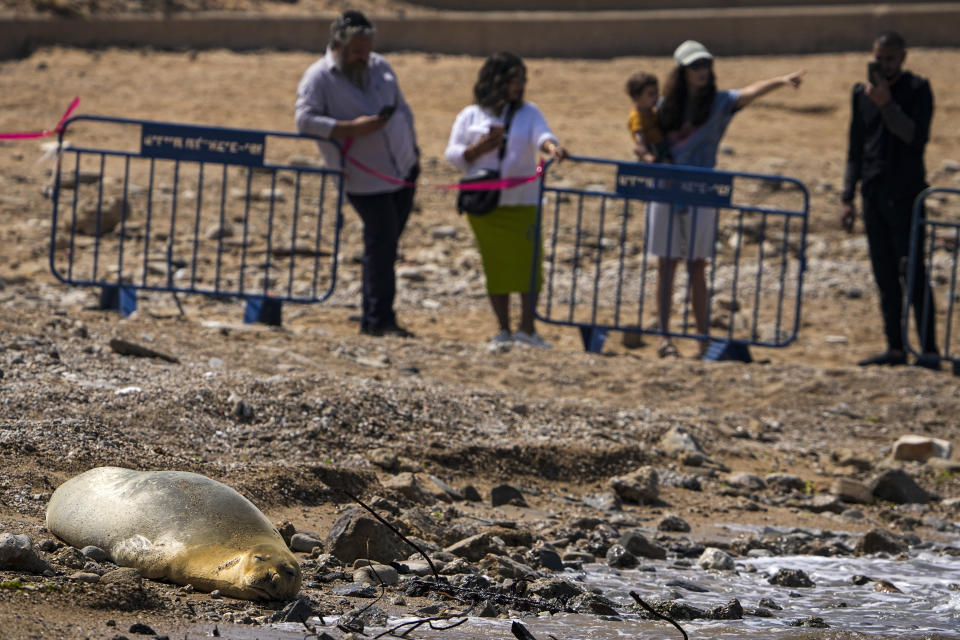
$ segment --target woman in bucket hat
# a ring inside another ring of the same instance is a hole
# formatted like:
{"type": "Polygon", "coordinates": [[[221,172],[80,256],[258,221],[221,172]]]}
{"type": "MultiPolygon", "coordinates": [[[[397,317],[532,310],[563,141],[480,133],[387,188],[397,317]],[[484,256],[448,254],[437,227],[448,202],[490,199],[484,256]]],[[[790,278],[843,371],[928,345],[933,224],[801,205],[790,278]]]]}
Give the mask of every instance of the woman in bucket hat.
{"type": "MultiPolygon", "coordinates": [[[[719,144],[734,114],[761,96],[783,86],[799,87],[806,72],[802,69],[789,74],[755,82],[742,89],[718,91],[716,85],[712,55],[702,43],[687,39],[674,52],[675,67],[668,76],[658,114],[660,128],[664,133],[674,164],[708,168],[714,168],[719,144]]],[[[708,300],[705,272],[706,260],[713,256],[716,222],[716,209],[711,207],[682,207],[665,203],[651,203],[648,233],[648,250],[658,258],[657,305],[659,330],[668,332],[675,270],[681,258],[686,258],[697,334],[707,336],[708,300]]],[[[662,334],[658,351],[660,357],[677,357],[678,353],[669,336],[662,334]]],[[[701,338],[698,357],[704,356],[709,342],[701,338]]]]}

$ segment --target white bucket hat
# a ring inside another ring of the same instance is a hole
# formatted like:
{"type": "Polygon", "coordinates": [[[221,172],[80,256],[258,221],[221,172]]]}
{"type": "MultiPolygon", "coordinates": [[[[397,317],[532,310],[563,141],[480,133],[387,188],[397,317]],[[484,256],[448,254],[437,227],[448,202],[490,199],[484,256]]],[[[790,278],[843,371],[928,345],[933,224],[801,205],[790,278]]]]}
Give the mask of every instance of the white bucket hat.
{"type": "Polygon", "coordinates": [[[678,66],[687,66],[699,60],[707,59],[712,61],[713,57],[703,44],[699,42],[691,40],[686,40],[677,47],[673,55],[675,61],[678,66]]]}

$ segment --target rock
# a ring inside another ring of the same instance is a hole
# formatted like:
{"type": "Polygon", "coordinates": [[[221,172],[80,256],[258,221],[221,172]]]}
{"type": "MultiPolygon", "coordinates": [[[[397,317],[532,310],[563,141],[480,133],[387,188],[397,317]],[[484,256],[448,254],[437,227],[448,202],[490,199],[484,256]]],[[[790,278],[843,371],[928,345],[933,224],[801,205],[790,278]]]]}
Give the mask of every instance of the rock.
{"type": "Polygon", "coordinates": [[[758,606],[773,610],[782,610],[783,607],[778,604],[777,602],[770,598],[761,598],[759,602],[758,601],[758,606]]]}
{"type": "Polygon", "coordinates": [[[595,561],[596,559],[594,555],[590,553],[581,551],[570,551],[563,553],[561,557],[564,562],[572,562],[591,563],[595,561]]]}
{"type": "Polygon", "coordinates": [[[347,508],[334,522],[325,542],[325,549],[341,561],[349,563],[361,557],[385,563],[404,558],[409,552],[407,546],[391,530],[358,507],[347,508]]]}
{"type": "Polygon", "coordinates": [[[36,574],[41,574],[51,569],[50,565],[38,555],[31,540],[27,535],[4,533],[0,535],[0,570],[23,571],[36,574]]]}
{"type": "Polygon", "coordinates": [[[823,628],[830,628],[828,624],[824,622],[823,617],[811,617],[804,619],[800,619],[788,622],[787,625],[798,627],[823,628]]]}
{"type": "Polygon", "coordinates": [[[628,531],[620,536],[619,543],[628,551],[636,556],[654,559],[666,559],[666,549],[654,543],[650,542],[647,538],[637,531],[628,531]]]}
{"type": "Polygon", "coordinates": [[[306,553],[312,553],[316,547],[320,547],[322,550],[323,543],[311,534],[299,532],[290,537],[289,547],[292,551],[306,553]]]}
{"type": "Polygon", "coordinates": [[[662,518],[657,524],[657,528],[659,531],[672,532],[689,532],[691,529],[689,523],[679,516],[675,514],[668,514],[662,518]]]}
{"type": "Polygon", "coordinates": [[[399,573],[394,567],[382,564],[371,563],[363,560],[364,566],[357,567],[353,573],[353,581],[356,583],[378,586],[382,583],[388,586],[393,586],[399,584],[399,573]]]}
{"type": "Polygon", "coordinates": [[[492,538],[495,538],[488,533],[478,533],[453,544],[446,548],[445,551],[454,555],[465,559],[472,562],[476,562],[484,558],[489,554],[500,555],[505,555],[505,549],[492,538]]]}
{"type": "Polygon", "coordinates": [[[434,485],[439,492],[435,491],[433,492],[438,498],[450,501],[461,502],[465,499],[463,494],[439,478],[432,476],[428,476],[429,481],[434,485]]]}
{"type": "Polygon", "coordinates": [[[628,474],[610,479],[607,484],[621,499],[628,503],[645,504],[654,502],[658,499],[659,491],[659,475],[655,468],[648,466],[644,466],[628,474]]]}
{"type": "Polygon", "coordinates": [[[616,603],[601,595],[590,592],[585,592],[574,596],[567,602],[567,606],[576,612],[582,614],[613,616],[619,613],[616,608],[616,603]]]}
{"type": "Polygon", "coordinates": [[[145,346],[122,339],[116,338],[112,338],[109,343],[110,348],[115,352],[121,355],[128,355],[137,357],[154,358],[177,364],[180,362],[176,357],[156,351],[145,346]]]}
{"type": "Polygon", "coordinates": [[[672,600],[654,600],[647,602],[654,610],[663,615],[674,620],[692,620],[706,617],[705,612],[690,605],[672,600]]]}
{"type": "Polygon", "coordinates": [[[289,622],[302,623],[321,614],[307,596],[299,595],[285,607],[279,611],[275,611],[270,618],[270,622],[289,622]]]}
{"type": "Polygon", "coordinates": [[[495,507],[503,505],[510,504],[517,506],[526,507],[527,505],[524,499],[522,492],[518,489],[509,485],[504,484],[491,488],[491,505],[495,507]]]}
{"type": "Polygon", "coordinates": [[[106,572],[100,576],[100,582],[106,584],[123,584],[131,586],[140,585],[142,578],[140,572],[136,569],[128,567],[122,567],[106,572]]]}
{"type": "Polygon", "coordinates": [[[791,505],[816,513],[830,512],[840,514],[846,509],[838,496],[827,494],[817,494],[807,501],[791,503],[791,505]]]}
{"type": "Polygon", "coordinates": [[[728,474],[723,481],[728,485],[735,488],[751,491],[759,491],[765,489],[766,485],[763,479],[756,475],[746,472],[736,472],[728,474]]]}
{"type": "Polygon", "coordinates": [[[500,556],[489,554],[479,564],[480,569],[488,575],[494,575],[502,578],[519,579],[529,579],[535,576],[536,572],[530,567],[514,560],[507,556],[500,556]]]}
{"type": "Polygon", "coordinates": [[[68,232],[74,228],[78,234],[90,236],[104,235],[113,231],[121,221],[124,209],[123,200],[112,196],[105,196],[101,202],[95,197],[82,200],[78,205],[76,218],[74,227],[74,217],[69,214],[60,219],[64,229],[68,232]]]}
{"type": "Polygon", "coordinates": [[[412,502],[424,504],[432,504],[436,501],[433,495],[421,486],[415,474],[410,472],[406,472],[395,475],[383,482],[383,486],[400,494],[412,502]]]}
{"type": "Polygon", "coordinates": [[[89,572],[79,571],[81,572],[76,572],[69,576],[69,579],[78,582],[91,583],[95,583],[99,582],[100,578],[98,574],[89,572]]]}
{"type": "Polygon", "coordinates": [[[921,487],[914,480],[906,471],[895,469],[884,472],[870,481],[869,485],[872,495],[876,498],[900,504],[917,503],[926,503],[933,498],[921,487]]]}
{"type": "Polygon", "coordinates": [[[600,511],[609,512],[617,512],[622,510],[622,503],[620,499],[615,493],[606,492],[601,494],[588,494],[583,497],[584,504],[600,511]]]}
{"type": "Polygon", "coordinates": [[[738,620],[743,618],[744,611],[738,599],[734,598],[724,605],[719,605],[710,609],[706,613],[707,618],[715,620],[738,620]]]}
{"type": "Polygon", "coordinates": [[[143,635],[156,636],[157,634],[155,630],[149,626],[143,623],[138,622],[133,624],[129,627],[128,632],[139,635],[143,635]]]}
{"type": "Polygon", "coordinates": [[[952,444],[945,440],[916,435],[903,435],[892,446],[891,456],[894,460],[907,461],[925,461],[932,457],[949,459],[952,451],[952,444]]]}
{"type": "Polygon", "coordinates": [[[699,477],[693,474],[680,473],[669,470],[664,470],[659,472],[659,480],[661,485],[681,488],[693,491],[702,491],[702,485],[699,477]]]}
{"type": "MultiPolygon", "coordinates": [[[[82,569],[87,560],[79,550],[73,547],[63,547],[55,554],[53,559],[56,564],[62,565],[72,569],[82,569]]],[[[0,552],[0,557],[2,557],[2,552],[0,552]]]]}
{"type": "Polygon", "coordinates": [[[767,580],[769,584],[793,588],[811,588],[816,585],[803,570],[795,569],[781,569],[767,580]]]}
{"type": "Polygon", "coordinates": [[[770,473],[765,476],[764,481],[770,487],[784,492],[795,491],[803,491],[807,488],[804,480],[798,476],[792,474],[782,473],[770,473]]]}
{"type": "Polygon", "coordinates": [[[880,529],[873,529],[865,534],[858,542],[854,551],[858,555],[870,554],[882,552],[893,554],[901,553],[907,551],[907,545],[896,536],[890,532],[880,529]]]}
{"type": "MultiPolygon", "coordinates": [[[[440,575],[450,576],[464,574],[474,574],[478,572],[477,568],[466,559],[457,557],[450,561],[445,563],[442,568],[438,569],[440,575]]],[[[497,557],[491,555],[490,557],[497,557]]]]}
{"type": "Polygon", "coordinates": [[[871,489],[864,483],[848,478],[839,477],[835,479],[831,485],[830,489],[830,493],[847,502],[869,504],[873,502],[873,495],[871,489]]]}
{"type": "Polygon", "coordinates": [[[707,547],[701,554],[696,563],[701,568],[709,570],[731,570],[735,569],[735,565],[733,557],[728,553],[720,549],[713,547],[707,547]]]}
{"type": "Polygon", "coordinates": [[[897,587],[892,583],[888,581],[884,580],[878,580],[875,585],[873,590],[876,592],[899,593],[903,593],[902,590],[897,587]]]}
{"type": "Polygon", "coordinates": [[[108,556],[104,550],[96,546],[91,545],[82,548],[80,551],[85,556],[96,562],[100,563],[108,560],[108,556]]]}
{"type": "Polygon", "coordinates": [[[706,456],[700,444],[694,435],[685,428],[681,426],[674,426],[662,435],[659,441],[659,446],[664,450],[667,455],[678,459],[689,465],[685,460],[689,458],[694,459],[699,458],[699,464],[694,464],[690,466],[698,466],[705,460],[706,456]]]}
{"type": "Polygon", "coordinates": [[[542,545],[531,550],[528,554],[535,566],[552,571],[563,571],[564,567],[563,562],[558,552],[550,546],[542,545]]]}
{"type": "Polygon", "coordinates": [[[351,583],[333,586],[330,590],[332,594],[348,597],[373,598],[378,597],[379,589],[370,585],[351,583]]]}
{"type": "Polygon", "coordinates": [[[387,613],[383,610],[375,606],[365,606],[346,612],[342,618],[340,624],[349,628],[361,629],[367,626],[382,627],[386,625],[389,618],[387,613]]]}
{"type": "Polygon", "coordinates": [[[584,593],[584,589],[562,578],[540,578],[532,582],[527,586],[526,597],[535,596],[541,599],[558,600],[565,601],[574,596],[579,594],[584,593]]]}
{"type": "Polygon", "coordinates": [[[472,485],[467,484],[461,490],[464,499],[470,502],[482,502],[482,497],[478,490],[472,485]]]}
{"type": "Polygon", "coordinates": [[[639,566],[639,560],[634,554],[629,551],[621,544],[614,544],[608,550],[605,558],[607,565],[613,568],[630,569],[639,566]]]}
{"type": "Polygon", "coordinates": [[[212,240],[227,239],[233,237],[236,232],[233,224],[225,220],[223,224],[215,223],[209,226],[204,233],[205,239],[212,240]]]}
{"type": "MultiPolygon", "coordinates": [[[[288,548],[290,547],[292,538],[297,532],[296,527],[289,521],[286,520],[276,527],[281,536],[288,548]]],[[[231,397],[228,399],[228,403],[232,402],[235,396],[231,393],[231,397]]]]}
{"type": "Polygon", "coordinates": [[[681,579],[672,579],[665,582],[665,586],[681,588],[696,593],[704,593],[709,592],[709,589],[693,582],[681,579]]]}

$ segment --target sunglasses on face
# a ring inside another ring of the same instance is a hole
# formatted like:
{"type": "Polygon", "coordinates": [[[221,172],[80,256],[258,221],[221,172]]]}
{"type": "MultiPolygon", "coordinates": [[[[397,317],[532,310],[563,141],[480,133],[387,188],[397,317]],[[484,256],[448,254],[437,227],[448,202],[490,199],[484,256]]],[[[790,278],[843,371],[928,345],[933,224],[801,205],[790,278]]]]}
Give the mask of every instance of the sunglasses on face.
{"type": "Polygon", "coordinates": [[[712,67],[712,59],[701,59],[696,61],[686,66],[689,68],[694,70],[698,70],[712,67]]]}

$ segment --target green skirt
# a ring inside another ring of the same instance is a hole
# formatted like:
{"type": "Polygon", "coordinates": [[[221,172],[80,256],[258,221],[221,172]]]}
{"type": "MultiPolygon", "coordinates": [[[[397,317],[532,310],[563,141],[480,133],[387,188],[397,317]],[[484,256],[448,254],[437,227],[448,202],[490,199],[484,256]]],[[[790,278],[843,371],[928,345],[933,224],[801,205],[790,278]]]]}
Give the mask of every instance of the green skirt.
{"type": "MultiPolygon", "coordinates": [[[[536,205],[511,205],[499,207],[488,214],[479,216],[466,215],[477,242],[483,264],[488,295],[497,295],[515,292],[526,293],[530,291],[531,273],[535,242],[537,210],[536,205]]],[[[541,261],[537,266],[536,291],[540,290],[542,283],[542,240],[536,237],[541,261]]]]}

